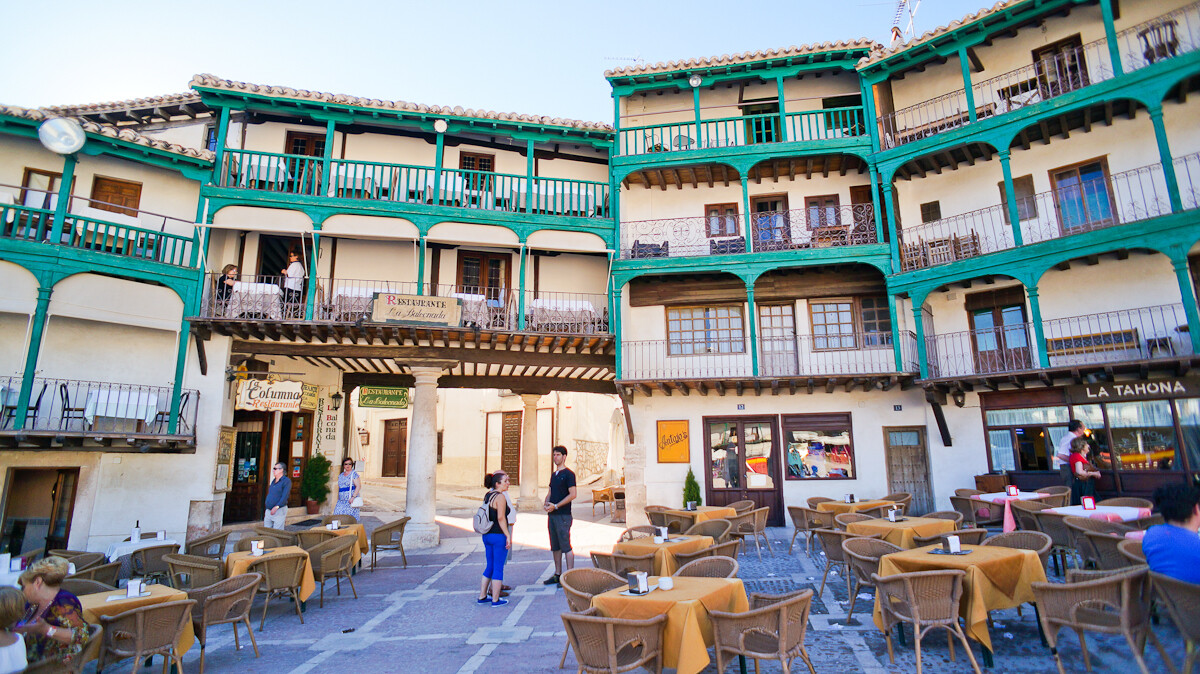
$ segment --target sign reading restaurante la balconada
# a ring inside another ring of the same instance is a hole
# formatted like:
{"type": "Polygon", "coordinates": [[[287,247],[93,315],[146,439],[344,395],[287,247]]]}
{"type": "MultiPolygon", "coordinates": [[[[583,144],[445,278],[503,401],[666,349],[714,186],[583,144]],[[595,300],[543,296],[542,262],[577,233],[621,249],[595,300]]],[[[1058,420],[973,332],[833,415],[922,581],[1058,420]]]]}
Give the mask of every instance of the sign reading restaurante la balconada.
{"type": "Polygon", "coordinates": [[[247,410],[291,412],[300,412],[304,383],[297,381],[271,381],[255,379],[249,379],[238,382],[236,401],[236,410],[247,410]]]}
{"type": "Polygon", "coordinates": [[[462,299],[454,297],[418,296],[387,293],[375,293],[372,307],[371,322],[428,325],[432,324],[458,328],[461,322],[461,313],[462,299]]]}
{"type": "Polygon", "coordinates": [[[359,407],[398,409],[406,409],[409,404],[408,389],[401,387],[360,386],[358,402],[359,407]]]}

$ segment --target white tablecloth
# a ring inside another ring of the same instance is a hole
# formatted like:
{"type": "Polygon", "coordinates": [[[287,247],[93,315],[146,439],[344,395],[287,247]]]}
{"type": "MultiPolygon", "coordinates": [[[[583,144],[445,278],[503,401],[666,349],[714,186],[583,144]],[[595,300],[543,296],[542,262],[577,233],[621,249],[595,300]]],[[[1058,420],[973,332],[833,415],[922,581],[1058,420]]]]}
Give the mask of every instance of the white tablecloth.
{"type": "Polygon", "coordinates": [[[481,294],[461,293],[451,293],[452,297],[458,298],[462,301],[461,320],[462,325],[473,324],[481,328],[486,328],[491,326],[489,307],[486,296],[481,294]]]}
{"type": "Polygon", "coordinates": [[[591,327],[600,316],[593,304],[585,300],[540,298],[530,300],[527,306],[529,314],[529,322],[532,329],[555,325],[571,325],[580,327],[591,327]]]}
{"type": "MultiPolygon", "coordinates": [[[[592,215],[597,211],[597,186],[576,183],[567,183],[535,180],[533,186],[533,206],[535,210],[562,213],[577,213],[585,215],[592,215]]],[[[526,208],[528,195],[525,181],[514,181],[512,193],[512,206],[515,210],[522,211],[526,208]]]]}
{"type": "Polygon", "coordinates": [[[95,425],[95,417],[136,420],[151,424],[155,421],[158,410],[158,393],[143,391],[116,390],[114,391],[93,391],[88,394],[83,416],[89,425],[95,425]]]}
{"type": "Polygon", "coordinates": [[[248,187],[251,181],[271,182],[281,185],[291,178],[287,163],[282,157],[259,155],[248,155],[244,154],[239,156],[239,165],[238,169],[239,177],[239,187],[248,187]]]}
{"type": "Polygon", "coordinates": [[[278,320],[282,318],[282,290],[278,285],[270,283],[238,282],[233,285],[226,313],[226,317],[239,318],[245,315],[264,315],[272,319],[278,320]]]}
{"type": "Polygon", "coordinates": [[[975,495],[973,498],[994,503],[1002,503],[1008,500],[1030,500],[1045,497],[1046,494],[1035,492],[1029,492],[1019,491],[1016,497],[1011,497],[1005,492],[1000,492],[975,495]]]}
{"type": "Polygon", "coordinates": [[[354,196],[374,195],[375,181],[374,173],[376,168],[368,165],[350,164],[337,164],[332,168],[328,190],[328,196],[332,197],[336,196],[338,190],[360,193],[354,196]]]}
{"type": "Polygon", "coordinates": [[[128,541],[113,543],[107,549],[105,554],[109,561],[114,561],[123,556],[132,554],[135,551],[144,548],[162,545],[171,544],[179,546],[178,542],[174,539],[169,537],[164,540],[160,540],[153,538],[136,541],[128,541]]]}
{"type": "Polygon", "coordinates": [[[359,315],[369,313],[375,293],[397,293],[396,289],[389,286],[364,286],[338,285],[331,295],[332,314],[331,319],[336,320],[357,320],[359,315]]]}
{"type": "Polygon", "coordinates": [[[1145,516],[1145,509],[1135,507],[1123,506],[1098,506],[1093,510],[1086,510],[1080,505],[1076,506],[1070,506],[1047,509],[1053,512],[1065,515],[1083,517],[1092,517],[1097,514],[1104,513],[1115,515],[1125,522],[1137,519],[1141,517],[1145,516]]]}
{"type": "Polygon", "coordinates": [[[22,572],[20,571],[6,571],[0,571],[0,586],[14,587],[19,588],[18,579],[22,572]]]}

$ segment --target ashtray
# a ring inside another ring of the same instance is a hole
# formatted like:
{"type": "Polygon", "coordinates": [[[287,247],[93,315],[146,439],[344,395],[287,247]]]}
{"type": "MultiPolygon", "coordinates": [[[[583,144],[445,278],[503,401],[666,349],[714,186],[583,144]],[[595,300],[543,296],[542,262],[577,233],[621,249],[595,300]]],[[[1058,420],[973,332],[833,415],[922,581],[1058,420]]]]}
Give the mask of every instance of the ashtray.
{"type": "Polygon", "coordinates": [[[973,550],[962,550],[958,552],[950,552],[945,550],[941,548],[935,548],[937,549],[930,550],[928,554],[949,555],[963,555],[970,554],[973,550]]]}
{"type": "Polygon", "coordinates": [[[898,522],[896,523],[908,521],[909,518],[897,518],[894,520],[887,520],[890,522],[898,522]]]}

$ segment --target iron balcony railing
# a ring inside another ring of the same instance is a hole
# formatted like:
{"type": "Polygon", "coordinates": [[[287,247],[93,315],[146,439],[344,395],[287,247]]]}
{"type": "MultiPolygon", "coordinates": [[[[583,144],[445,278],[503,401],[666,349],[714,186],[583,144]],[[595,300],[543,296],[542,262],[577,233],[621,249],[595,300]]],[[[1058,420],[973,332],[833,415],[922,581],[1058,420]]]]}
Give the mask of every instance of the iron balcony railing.
{"type": "Polygon", "coordinates": [[[481,171],[419,166],[381,162],[335,159],[329,160],[328,179],[323,181],[325,162],[323,158],[243,150],[226,150],[218,174],[218,186],[301,195],[450,206],[470,209],[583,217],[611,218],[607,183],[560,178],[537,177],[481,171]]]}
{"type": "Polygon", "coordinates": [[[727,118],[694,120],[621,128],[619,155],[633,155],[799,141],[819,141],[864,136],[866,132],[863,108],[858,106],[786,113],[782,117],[777,113],[754,114],[727,118]]]}
{"type": "Polygon", "coordinates": [[[192,266],[194,223],[177,218],[79,197],[71,197],[61,228],[55,228],[54,219],[58,193],[9,185],[0,185],[0,238],[50,243],[126,257],[188,267],[192,266]]]}
{"type": "MultiPolygon", "coordinates": [[[[168,386],[154,386],[47,378],[34,378],[23,427],[24,431],[52,431],[75,434],[120,434],[132,437],[167,435],[169,431],[172,401],[172,388],[168,386]]],[[[19,391],[23,380],[20,376],[0,377],[0,398],[3,402],[0,430],[15,430],[19,391]]],[[[180,395],[176,435],[194,435],[199,398],[199,391],[185,388],[180,395]]]]}
{"type": "MultiPolygon", "coordinates": [[[[848,376],[897,373],[892,332],[813,335],[770,335],[758,339],[758,374],[753,371],[752,361],[745,336],[724,341],[688,342],[664,340],[621,341],[622,379],[638,380],[752,378],[756,376],[773,378],[807,376],[848,376]]],[[[915,335],[908,331],[900,331],[903,373],[918,372],[915,335]]]]}
{"type": "Polygon", "coordinates": [[[1023,322],[959,332],[926,336],[926,354],[930,378],[1001,374],[1040,368],[1040,352],[1045,351],[1050,367],[1122,362],[1191,355],[1191,342],[1186,333],[1187,319],[1182,303],[1042,320],[1045,344],[1037,345],[1033,323],[1023,322]]]}
{"type": "MultiPolygon", "coordinates": [[[[850,204],[837,206],[754,213],[749,217],[752,230],[752,253],[859,245],[880,243],[872,204],[850,204]]],[[[744,225],[746,218],[740,214],[621,222],[622,242],[621,259],[637,259],[737,254],[747,252],[744,225]]]]}
{"type": "MultiPolygon", "coordinates": [[[[1074,185],[1019,198],[1016,203],[1022,242],[1029,244],[1171,214],[1170,199],[1162,164],[1153,164],[1106,176],[1098,175],[1094,179],[1080,181],[1074,185]]],[[[1007,206],[1000,204],[902,229],[901,234],[901,270],[909,271],[948,263],[1014,247],[1014,237],[1007,206]]],[[[1196,208],[1200,197],[1200,152],[1175,159],[1173,164],[1184,210],[1196,208]]]]}
{"type": "MultiPolygon", "coordinates": [[[[1101,39],[1072,49],[1064,50],[1025,66],[971,85],[975,119],[979,120],[1003,114],[1058,97],[1115,77],[1108,40],[1101,39]]],[[[1200,3],[1195,3],[1121,31],[1116,37],[1123,71],[1133,71],[1159,61],[1196,50],[1200,43],[1200,3]]],[[[885,150],[969,124],[971,120],[971,110],[964,87],[879,117],[881,145],[885,150]]]]}

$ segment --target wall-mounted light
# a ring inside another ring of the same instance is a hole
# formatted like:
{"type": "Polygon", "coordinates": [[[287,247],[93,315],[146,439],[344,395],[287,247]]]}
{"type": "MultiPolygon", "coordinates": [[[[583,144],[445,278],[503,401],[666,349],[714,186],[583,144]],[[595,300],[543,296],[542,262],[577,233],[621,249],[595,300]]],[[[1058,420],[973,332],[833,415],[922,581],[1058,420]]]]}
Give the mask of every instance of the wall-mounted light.
{"type": "Polygon", "coordinates": [[[701,76],[697,74],[692,74],[688,81],[688,82],[691,87],[696,88],[702,84],[702,80],[701,76]]]}
{"type": "Polygon", "coordinates": [[[334,411],[338,411],[340,408],[343,400],[343,396],[340,392],[336,392],[331,395],[331,409],[334,411]]]}
{"type": "Polygon", "coordinates": [[[957,407],[961,408],[965,406],[965,391],[962,389],[956,389],[951,392],[951,397],[954,403],[957,407]]]}
{"type": "Polygon", "coordinates": [[[79,151],[86,142],[86,135],[81,125],[73,119],[60,117],[49,119],[41,123],[38,128],[38,138],[42,145],[51,151],[61,155],[71,155],[79,151]]]}
{"type": "Polygon", "coordinates": [[[448,123],[443,119],[434,120],[433,127],[437,133],[442,134],[446,132],[448,128],[448,123]]]}

